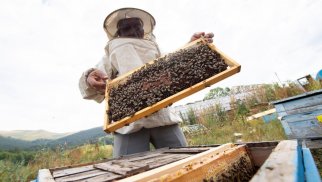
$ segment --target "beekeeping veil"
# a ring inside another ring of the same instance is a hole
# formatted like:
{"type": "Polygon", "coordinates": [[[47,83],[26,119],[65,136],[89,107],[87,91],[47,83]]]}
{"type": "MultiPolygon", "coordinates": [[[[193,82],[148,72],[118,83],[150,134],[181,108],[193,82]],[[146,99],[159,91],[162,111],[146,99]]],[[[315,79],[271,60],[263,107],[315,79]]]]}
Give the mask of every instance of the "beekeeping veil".
{"type": "Polygon", "coordinates": [[[106,33],[107,33],[108,39],[112,40],[114,37],[117,31],[117,24],[119,20],[126,18],[139,18],[143,21],[144,37],[144,38],[149,40],[154,39],[153,30],[156,23],[154,17],[149,13],[143,10],[135,8],[122,8],[117,10],[116,10],[109,14],[106,18],[104,22],[103,27],[106,33]]]}

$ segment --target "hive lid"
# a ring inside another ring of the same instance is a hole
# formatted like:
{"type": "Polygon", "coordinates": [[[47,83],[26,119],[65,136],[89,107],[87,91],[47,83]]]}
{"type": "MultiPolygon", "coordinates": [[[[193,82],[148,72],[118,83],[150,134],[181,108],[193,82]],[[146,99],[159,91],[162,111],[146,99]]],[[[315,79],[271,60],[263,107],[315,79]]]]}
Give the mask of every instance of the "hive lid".
{"type": "Polygon", "coordinates": [[[298,99],[312,96],[317,95],[322,93],[322,89],[318,90],[308,92],[298,95],[291,97],[290,97],[283,99],[271,102],[270,103],[275,105],[278,104],[285,102],[288,102],[289,101],[298,99]]]}

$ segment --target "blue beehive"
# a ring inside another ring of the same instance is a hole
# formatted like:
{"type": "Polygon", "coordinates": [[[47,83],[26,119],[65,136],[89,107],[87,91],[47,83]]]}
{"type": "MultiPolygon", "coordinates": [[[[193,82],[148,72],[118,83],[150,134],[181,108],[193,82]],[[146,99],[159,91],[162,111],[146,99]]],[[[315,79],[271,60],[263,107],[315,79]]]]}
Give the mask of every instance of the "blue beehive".
{"type": "Polygon", "coordinates": [[[299,139],[318,138],[322,137],[322,122],[317,121],[317,116],[322,115],[322,90],[318,90],[309,92],[296,96],[273,102],[277,113],[281,120],[285,133],[289,139],[299,139]]]}

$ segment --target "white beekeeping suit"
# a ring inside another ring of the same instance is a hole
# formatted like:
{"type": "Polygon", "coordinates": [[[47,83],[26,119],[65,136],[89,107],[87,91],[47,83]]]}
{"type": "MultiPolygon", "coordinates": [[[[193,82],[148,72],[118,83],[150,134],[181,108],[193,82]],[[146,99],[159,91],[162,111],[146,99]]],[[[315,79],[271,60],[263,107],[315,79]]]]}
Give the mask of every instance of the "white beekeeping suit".
{"type": "MultiPolygon", "coordinates": [[[[116,11],[108,16],[104,22],[104,29],[110,41],[106,44],[105,51],[106,54],[103,58],[95,67],[95,68],[100,70],[107,74],[108,78],[114,78],[124,74],[137,68],[156,58],[160,57],[160,51],[152,33],[155,24],[155,20],[149,13],[133,8],[125,8],[116,11]],[[116,28],[115,22],[123,18],[130,18],[132,17],[140,17],[144,24],[144,39],[136,38],[121,38],[119,37],[115,38],[116,28]]],[[[129,134],[138,131],[142,128],[152,128],[161,126],[177,124],[181,119],[167,108],[166,108],[146,118],[143,118],[124,127],[115,131],[121,134],[129,134]]],[[[94,100],[101,103],[104,99],[104,93],[97,92],[96,90],[87,85],[86,76],[92,69],[85,71],[80,79],[79,86],[83,98],[94,100]]]]}

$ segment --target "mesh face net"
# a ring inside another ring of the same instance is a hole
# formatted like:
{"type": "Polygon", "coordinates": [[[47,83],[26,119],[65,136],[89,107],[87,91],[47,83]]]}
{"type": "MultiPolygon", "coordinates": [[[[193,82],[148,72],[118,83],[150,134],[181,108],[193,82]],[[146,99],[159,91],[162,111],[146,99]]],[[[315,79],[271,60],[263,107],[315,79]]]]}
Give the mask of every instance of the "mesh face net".
{"type": "MultiPolygon", "coordinates": [[[[106,33],[109,40],[115,39],[117,34],[116,34],[118,30],[117,26],[118,22],[122,19],[135,18],[139,18],[143,23],[144,37],[142,38],[149,40],[154,41],[153,29],[154,29],[156,23],[154,17],[149,13],[143,10],[135,8],[122,8],[117,10],[116,10],[109,14],[105,19],[103,25],[104,30],[106,33]]],[[[135,30],[138,31],[140,30],[135,30]]]]}
{"type": "Polygon", "coordinates": [[[139,38],[143,38],[144,36],[144,32],[143,25],[144,27],[143,21],[139,18],[126,18],[118,21],[117,26],[117,31],[115,35],[115,37],[128,37],[139,38]]]}

